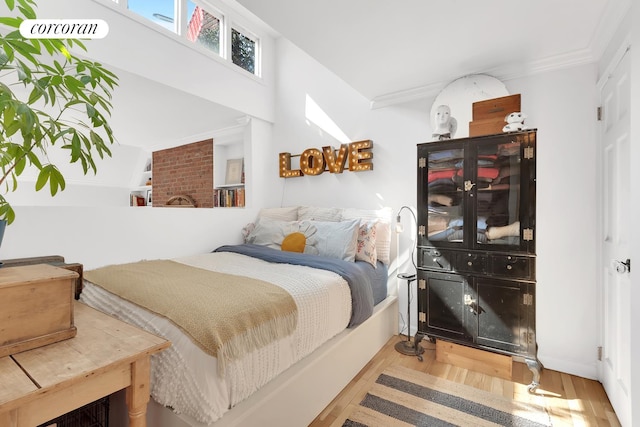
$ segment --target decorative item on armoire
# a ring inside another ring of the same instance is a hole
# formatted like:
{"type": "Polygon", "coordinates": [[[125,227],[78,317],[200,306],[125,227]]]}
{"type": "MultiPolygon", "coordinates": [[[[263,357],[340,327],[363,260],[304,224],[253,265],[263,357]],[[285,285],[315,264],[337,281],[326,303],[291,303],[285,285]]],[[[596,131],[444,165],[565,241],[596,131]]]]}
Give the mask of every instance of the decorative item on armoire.
{"type": "MultiPolygon", "coordinates": [[[[477,102],[510,95],[507,88],[499,79],[485,74],[473,74],[458,78],[447,84],[440,92],[433,101],[430,112],[431,124],[431,129],[435,129],[438,127],[434,121],[437,108],[442,105],[448,106],[455,117],[458,125],[455,138],[461,138],[473,135],[470,122],[477,119],[472,110],[473,104],[477,102]]],[[[501,132],[499,131],[504,125],[503,119],[506,114],[515,111],[519,111],[519,105],[517,108],[511,107],[505,110],[501,110],[495,117],[499,120],[499,126],[494,132],[486,132],[485,134],[501,132]]]]}
{"type": "Polygon", "coordinates": [[[436,127],[433,131],[432,136],[434,140],[441,140],[452,139],[455,135],[457,128],[457,121],[451,114],[451,108],[447,105],[440,105],[436,108],[435,117],[432,119],[436,126],[436,127]]]}
{"type": "Polygon", "coordinates": [[[524,124],[525,119],[529,116],[521,112],[512,112],[506,116],[504,121],[507,123],[501,131],[506,132],[518,131],[528,129],[524,124]]]}

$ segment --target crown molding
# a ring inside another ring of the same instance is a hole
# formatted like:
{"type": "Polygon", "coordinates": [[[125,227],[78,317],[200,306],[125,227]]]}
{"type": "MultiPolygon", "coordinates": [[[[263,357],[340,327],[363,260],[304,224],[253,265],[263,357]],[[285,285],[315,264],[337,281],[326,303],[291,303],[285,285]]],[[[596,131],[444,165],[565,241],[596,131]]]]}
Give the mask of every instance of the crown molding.
{"type": "Polygon", "coordinates": [[[374,110],[408,102],[419,100],[434,96],[447,84],[439,81],[438,83],[433,83],[428,85],[406,90],[399,91],[375,97],[370,103],[370,109],[374,110]]]}
{"type": "MultiPolygon", "coordinates": [[[[611,0],[608,4],[595,31],[587,48],[558,55],[535,61],[513,64],[486,70],[479,70],[473,74],[488,74],[504,81],[531,76],[536,74],[570,68],[595,62],[601,59],[626,16],[630,13],[632,0],[611,0]]],[[[378,109],[433,97],[449,82],[439,82],[415,88],[381,95],[372,99],[370,103],[370,109],[378,109]]],[[[625,42],[623,49],[627,48],[629,43],[625,42]]]]}
{"type": "MultiPolygon", "coordinates": [[[[573,51],[566,54],[558,55],[535,61],[511,64],[500,67],[478,71],[470,74],[486,74],[497,78],[503,81],[530,76],[541,73],[570,68],[586,64],[595,62],[598,58],[593,55],[590,49],[581,49],[583,50],[573,51]]],[[[439,92],[449,82],[439,82],[416,88],[385,94],[374,98],[370,103],[370,109],[374,110],[428,98],[436,96],[439,92]]]]}

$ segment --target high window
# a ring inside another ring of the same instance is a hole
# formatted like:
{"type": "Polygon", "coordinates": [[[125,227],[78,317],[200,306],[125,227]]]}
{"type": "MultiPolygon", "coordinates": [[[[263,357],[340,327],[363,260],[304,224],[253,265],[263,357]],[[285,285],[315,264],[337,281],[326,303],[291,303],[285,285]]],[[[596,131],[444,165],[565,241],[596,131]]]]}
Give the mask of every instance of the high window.
{"type": "Polygon", "coordinates": [[[219,55],[221,55],[220,47],[221,43],[221,19],[217,16],[213,14],[191,1],[187,1],[187,12],[186,16],[187,20],[187,39],[192,42],[196,43],[214,52],[219,55]]]}
{"type": "Polygon", "coordinates": [[[256,40],[253,38],[243,33],[235,28],[232,28],[231,44],[232,58],[232,62],[251,73],[255,75],[256,51],[256,40]]]}
{"type": "Polygon", "coordinates": [[[150,21],[163,27],[175,33],[177,32],[174,22],[175,20],[175,5],[174,0],[128,0],[126,3],[129,10],[145,18],[150,21]]]}
{"type": "Polygon", "coordinates": [[[215,54],[254,75],[260,76],[259,57],[259,39],[249,31],[238,26],[226,19],[224,13],[203,2],[196,0],[113,0],[113,2],[149,21],[177,35],[190,43],[215,54]]]}

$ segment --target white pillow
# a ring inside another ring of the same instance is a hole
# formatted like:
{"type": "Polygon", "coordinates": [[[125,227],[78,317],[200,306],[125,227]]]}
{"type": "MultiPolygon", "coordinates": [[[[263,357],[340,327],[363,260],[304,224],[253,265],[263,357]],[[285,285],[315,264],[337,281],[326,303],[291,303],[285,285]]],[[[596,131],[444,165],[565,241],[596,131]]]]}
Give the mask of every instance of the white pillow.
{"type": "Polygon", "coordinates": [[[359,260],[369,262],[375,269],[377,265],[376,234],[377,230],[377,220],[375,221],[361,221],[358,234],[357,243],[357,249],[355,257],[355,260],[359,260]]]}
{"type": "Polygon", "coordinates": [[[264,217],[276,220],[285,221],[294,221],[298,220],[298,206],[292,206],[290,207],[266,208],[261,209],[258,214],[258,218],[262,218],[264,217]]]}
{"type": "Polygon", "coordinates": [[[303,253],[318,254],[315,237],[316,229],[311,223],[302,223],[298,221],[281,221],[263,217],[258,220],[247,238],[247,243],[265,246],[280,250],[283,241],[285,237],[292,233],[299,232],[305,235],[306,241],[303,253]]]}
{"type": "Polygon", "coordinates": [[[355,257],[357,249],[357,242],[360,220],[352,220],[335,222],[329,221],[310,221],[304,220],[300,223],[310,223],[316,229],[313,246],[318,250],[318,255],[327,257],[340,259],[351,262],[355,261],[355,257]]]}
{"type": "Polygon", "coordinates": [[[352,208],[344,208],[342,211],[342,216],[343,220],[358,218],[366,220],[378,220],[376,228],[376,243],[377,259],[387,265],[389,265],[390,261],[391,233],[391,226],[393,210],[389,207],[385,207],[377,210],[368,210],[352,208]]]}
{"type": "Polygon", "coordinates": [[[328,221],[334,222],[338,222],[342,220],[342,209],[338,208],[315,207],[303,206],[298,207],[298,219],[301,220],[328,221]]]}

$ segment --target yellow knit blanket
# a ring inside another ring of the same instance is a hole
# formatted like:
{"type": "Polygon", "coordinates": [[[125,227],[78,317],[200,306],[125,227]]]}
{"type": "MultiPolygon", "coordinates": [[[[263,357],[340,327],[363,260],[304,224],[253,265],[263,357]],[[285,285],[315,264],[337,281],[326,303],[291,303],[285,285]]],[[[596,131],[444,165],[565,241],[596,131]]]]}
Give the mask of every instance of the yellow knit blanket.
{"type": "Polygon", "coordinates": [[[256,279],[211,271],[194,267],[168,260],[153,260],[104,267],[84,272],[84,279],[122,298],[170,319],[192,338],[197,345],[210,355],[217,357],[219,372],[223,375],[226,363],[293,333],[297,324],[297,306],[290,294],[276,285],[256,279]]]}

